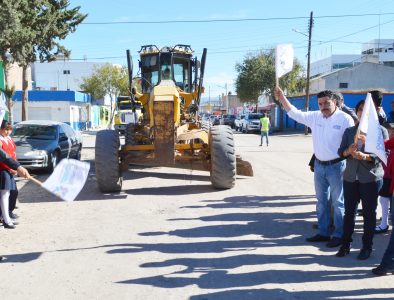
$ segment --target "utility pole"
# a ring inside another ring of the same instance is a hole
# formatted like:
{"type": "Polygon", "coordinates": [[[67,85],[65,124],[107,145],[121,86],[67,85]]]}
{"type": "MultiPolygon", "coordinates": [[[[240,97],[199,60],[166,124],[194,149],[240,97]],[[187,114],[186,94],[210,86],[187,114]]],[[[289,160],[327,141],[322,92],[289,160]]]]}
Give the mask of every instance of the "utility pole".
{"type": "MultiPolygon", "coordinates": [[[[310,14],[309,27],[308,45],[307,70],[307,74],[306,91],[306,95],[305,110],[308,111],[309,109],[309,97],[310,77],[310,66],[311,46],[312,31],[313,23],[313,12],[312,10],[310,14]]],[[[308,128],[309,127],[305,126],[305,135],[308,135],[308,128]]]]}

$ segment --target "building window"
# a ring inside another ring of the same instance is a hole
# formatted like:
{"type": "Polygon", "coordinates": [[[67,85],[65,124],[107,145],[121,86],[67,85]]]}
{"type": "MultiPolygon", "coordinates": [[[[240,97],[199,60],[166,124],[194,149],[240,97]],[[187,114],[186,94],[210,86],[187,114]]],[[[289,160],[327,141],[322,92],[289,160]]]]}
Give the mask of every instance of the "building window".
{"type": "Polygon", "coordinates": [[[348,88],[348,83],[339,83],[339,88],[346,89],[344,88],[348,88]]]}
{"type": "Polygon", "coordinates": [[[69,75],[70,74],[70,70],[63,70],[63,74],[65,75],[69,75]]]}

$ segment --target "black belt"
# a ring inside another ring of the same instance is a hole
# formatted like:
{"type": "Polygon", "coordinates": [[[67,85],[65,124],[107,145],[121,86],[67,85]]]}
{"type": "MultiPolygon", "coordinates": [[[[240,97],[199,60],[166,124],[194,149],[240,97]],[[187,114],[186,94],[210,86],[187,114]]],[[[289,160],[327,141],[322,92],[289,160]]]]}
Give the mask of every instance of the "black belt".
{"type": "Polygon", "coordinates": [[[332,160],[326,161],[322,161],[316,158],[316,162],[317,161],[322,165],[332,165],[337,163],[343,160],[345,158],[337,158],[332,160]]]}

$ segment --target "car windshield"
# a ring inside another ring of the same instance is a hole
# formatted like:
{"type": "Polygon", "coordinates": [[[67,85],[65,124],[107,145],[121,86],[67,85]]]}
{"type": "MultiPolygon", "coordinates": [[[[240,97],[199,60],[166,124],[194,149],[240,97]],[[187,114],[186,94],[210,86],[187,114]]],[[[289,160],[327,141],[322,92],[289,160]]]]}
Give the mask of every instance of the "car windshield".
{"type": "Polygon", "coordinates": [[[36,139],[43,140],[55,140],[56,138],[56,130],[55,126],[35,125],[24,125],[18,126],[19,125],[15,126],[13,131],[12,134],[13,137],[20,138],[36,139]]]}
{"type": "Polygon", "coordinates": [[[260,119],[262,116],[263,115],[257,114],[250,114],[248,118],[251,119],[260,119]]]}

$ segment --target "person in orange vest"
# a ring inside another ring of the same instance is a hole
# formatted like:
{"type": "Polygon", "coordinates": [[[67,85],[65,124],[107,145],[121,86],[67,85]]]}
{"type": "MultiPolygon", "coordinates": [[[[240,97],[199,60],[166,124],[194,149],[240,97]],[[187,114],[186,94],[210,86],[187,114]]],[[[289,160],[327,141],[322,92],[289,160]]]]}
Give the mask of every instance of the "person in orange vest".
{"type": "Polygon", "coordinates": [[[269,119],[264,112],[261,119],[260,118],[261,134],[261,141],[260,146],[264,145],[263,144],[263,138],[266,137],[266,144],[268,147],[269,143],[268,137],[270,124],[269,123],[269,119]]]}

